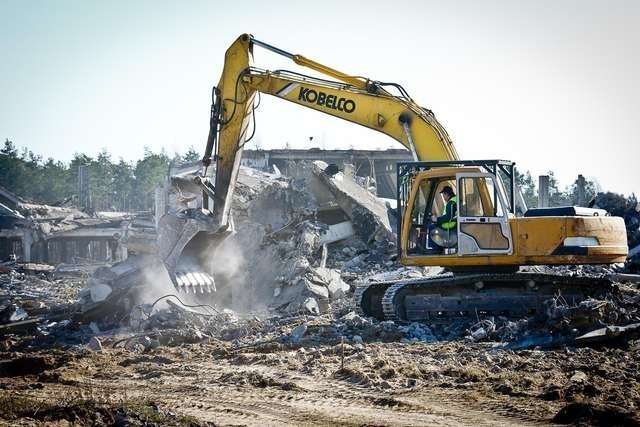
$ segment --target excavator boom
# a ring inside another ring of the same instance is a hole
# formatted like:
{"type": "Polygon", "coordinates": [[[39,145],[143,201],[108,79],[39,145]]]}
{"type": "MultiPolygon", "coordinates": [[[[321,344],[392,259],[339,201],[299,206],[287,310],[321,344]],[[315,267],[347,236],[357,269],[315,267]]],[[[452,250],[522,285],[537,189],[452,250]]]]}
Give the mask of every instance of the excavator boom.
{"type": "MultiPolygon", "coordinates": [[[[229,216],[230,206],[229,202],[237,175],[241,157],[254,107],[254,99],[257,92],[274,96],[351,122],[387,134],[414,152],[417,160],[455,160],[459,157],[446,131],[431,111],[419,106],[401,89],[402,93],[396,97],[387,91],[381,83],[360,77],[354,77],[299,55],[294,55],[255,39],[250,34],[242,34],[226,52],[224,69],[218,87],[213,90],[217,97],[213,103],[210,131],[204,158],[205,166],[212,160],[216,161],[215,197],[211,211],[216,222],[226,226],[229,216]],[[252,66],[253,46],[260,46],[291,59],[296,63],[338,80],[322,79],[287,71],[265,71],[252,66]],[[420,145],[412,144],[416,140],[420,141],[420,145]]],[[[401,88],[396,83],[390,86],[401,88]]]]}

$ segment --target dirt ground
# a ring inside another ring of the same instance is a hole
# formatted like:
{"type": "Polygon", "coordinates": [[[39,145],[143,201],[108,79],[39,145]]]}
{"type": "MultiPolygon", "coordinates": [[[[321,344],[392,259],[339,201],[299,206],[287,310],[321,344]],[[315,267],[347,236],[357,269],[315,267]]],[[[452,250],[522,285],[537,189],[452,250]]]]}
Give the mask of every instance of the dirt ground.
{"type": "Polygon", "coordinates": [[[492,349],[491,344],[447,343],[377,343],[324,345],[315,347],[270,342],[241,348],[218,340],[174,347],[160,347],[141,352],[113,347],[116,337],[103,342],[103,351],[59,349],[18,353],[0,352],[0,422],[4,425],[65,425],[69,424],[156,425],[471,425],[536,425],[554,422],[593,425],[640,425],[638,406],[640,402],[640,342],[633,342],[628,349],[581,349],[509,351],[492,349]]]}

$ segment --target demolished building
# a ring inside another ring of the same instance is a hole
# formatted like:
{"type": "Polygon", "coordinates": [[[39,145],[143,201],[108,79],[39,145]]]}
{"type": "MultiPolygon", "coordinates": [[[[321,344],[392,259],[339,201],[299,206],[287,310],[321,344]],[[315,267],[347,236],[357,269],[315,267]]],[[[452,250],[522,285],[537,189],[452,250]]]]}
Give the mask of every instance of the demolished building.
{"type": "Polygon", "coordinates": [[[73,208],[31,203],[17,196],[5,188],[0,188],[0,260],[14,258],[18,261],[49,264],[106,263],[118,262],[127,258],[127,247],[124,243],[128,237],[133,224],[137,221],[132,214],[112,212],[97,213],[90,215],[73,208]]]}
{"type": "Polygon", "coordinates": [[[354,176],[367,180],[373,185],[375,193],[378,197],[395,199],[396,190],[396,173],[395,166],[397,162],[412,161],[411,153],[404,149],[368,150],[325,150],[318,148],[308,149],[282,149],[260,150],[244,149],[241,165],[266,172],[278,171],[287,176],[292,176],[295,172],[295,165],[302,162],[310,162],[321,161],[325,163],[338,165],[339,169],[344,169],[344,165],[351,165],[354,176]]]}

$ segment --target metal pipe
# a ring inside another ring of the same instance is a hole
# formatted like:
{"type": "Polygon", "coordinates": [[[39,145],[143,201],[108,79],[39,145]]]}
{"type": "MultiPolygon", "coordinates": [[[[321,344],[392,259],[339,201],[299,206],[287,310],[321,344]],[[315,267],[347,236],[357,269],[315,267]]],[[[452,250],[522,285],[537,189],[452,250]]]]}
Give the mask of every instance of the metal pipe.
{"type": "Polygon", "coordinates": [[[419,161],[414,143],[409,126],[409,123],[406,121],[402,121],[403,128],[407,137],[414,161],[419,161]]]}
{"type": "Polygon", "coordinates": [[[294,59],[294,54],[288,52],[263,42],[251,37],[251,42],[259,46],[276,53],[286,57],[290,59],[294,59]]]}

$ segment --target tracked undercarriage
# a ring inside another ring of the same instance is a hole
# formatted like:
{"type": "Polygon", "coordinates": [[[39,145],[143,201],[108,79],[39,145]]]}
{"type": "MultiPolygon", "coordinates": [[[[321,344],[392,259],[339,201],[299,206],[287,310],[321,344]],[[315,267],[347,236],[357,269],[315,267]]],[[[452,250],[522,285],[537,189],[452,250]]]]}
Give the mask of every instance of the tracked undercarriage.
{"type": "Polygon", "coordinates": [[[596,297],[609,290],[613,280],[606,277],[572,276],[544,273],[517,272],[509,274],[501,273],[482,273],[455,275],[449,273],[427,278],[367,283],[359,285],[355,292],[355,300],[362,314],[382,320],[421,321],[435,322],[462,319],[476,320],[481,316],[503,316],[511,319],[545,315],[545,302],[555,298],[559,298],[570,304],[576,304],[590,297],[596,297]]]}

